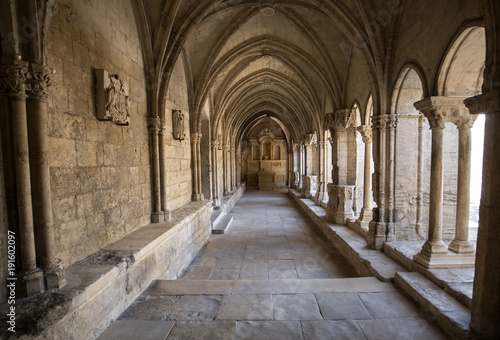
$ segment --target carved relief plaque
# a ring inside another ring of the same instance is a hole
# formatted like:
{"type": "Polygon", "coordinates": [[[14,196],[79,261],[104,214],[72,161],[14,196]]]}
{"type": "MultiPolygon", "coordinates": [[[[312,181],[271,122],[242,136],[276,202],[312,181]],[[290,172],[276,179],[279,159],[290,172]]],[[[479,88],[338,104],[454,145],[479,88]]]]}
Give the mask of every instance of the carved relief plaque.
{"type": "Polygon", "coordinates": [[[172,113],[172,125],[173,135],[174,139],[183,140],[184,140],[185,136],[184,129],[184,112],[183,114],[181,110],[173,110],[172,113]]]}
{"type": "Polygon", "coordinates": [[[119,125],[128,125],[130,117],[131,98],[129,96],[129,89],[128,84],[121,80],[117,74],[113,75],[102,69],[96,69],[96,102],[97,118],[101,120],[110,120],[119,125]]]}

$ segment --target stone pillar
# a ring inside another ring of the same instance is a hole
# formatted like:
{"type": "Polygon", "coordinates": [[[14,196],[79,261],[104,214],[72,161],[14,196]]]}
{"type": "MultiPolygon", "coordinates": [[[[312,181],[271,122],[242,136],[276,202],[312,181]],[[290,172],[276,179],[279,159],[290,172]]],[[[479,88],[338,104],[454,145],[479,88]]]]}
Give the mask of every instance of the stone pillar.
{"type": "Polygon", "coordinates": [[[38,293],[43,290],[42,271],[37,267],[34,230],[31,188],[27,119],[25,85],[28,74],[28,63],[22,61],[20,56],[16,56],[16,58],[11,65],[2,65],[0,72],[0,89],[4,90],[9,99],[12,119],[12,127],[14,162],[16,177],[17,200],[19,231],[17,238],[21,256],[22,272],[17,274],[16,289],[17,297],[24,297],[38,293]]]}
{"type": "Polygon", "coordinates": [[[387,182],[388,187],[387,190],[387,207],[386,242],[396,241],[395,228],[396,207],[395,196],[395,133],[397,126],[397,116],[392,114],[389,115],[386,115],[387,143],[387,175],[388,175],[387,182]]]}
{"type": "Polygon", "coordinates": [[[241,149],[239,146],[236,150],[236,188],[239,188],[241,185],[241,170],[242,154],[241,149]]]}
{"type": "Polygon", "coordinates": [[[374,143],[372,144],[375,164],[375,171],[373,174],[373,189],[375,201],[377,202],[377,207],[373,211],[373,218],[369,225],[369,233],[367,242],[369,247],[373,249],[381,249],[386,239],[387,232],[386,217],[386,202],[385,187],[386,165],[386,119],[385,115],[372,116],[373,126],[373,139],[374,143]]]}
{"type": "Polygon", "coordinates": [[[303,175],[305,175],[305,170],[304,172],[305,166],[304,156],[305,149],[303,144],[302,143],[299,147],[299,184],[297,189],[300,191],[302,191],[303,183],[303,175]]]}
{"type": "Polygon", "coordinates": [[[49,158],[48,153],[48,116],[47,112],[48,88],[51,84],[51,70],[41,65],[31,64],[31,77],[29,84],[27,106],[30,157],[31,179],[33,198],[33,209],[37,259],[40,266],[44,273],[45,289],[62,288],[66,283],[65,272],[62,261],[55,258],[54,232],[51,189],[49,158]]]}
{"type": "Polygon", "coordinates": [[[327,116],[327,124],[331,132],[332,140],[332,163],[333,167],[332,174],[332,183],[327,185],[329,199],[326,211],[326,220],[338,224],[346,225],[348,219],[354,218],[353,205],[354,189],[354,185],[348,185],[345,181],[346,175],[339,172],[347,170],[345,166],[341,166],[340,161],[340,154],[339,150],[340,144],[339,138],[340,134],[345,134],[346,129],[353,125],[355,121],[354,110],[346,109],[348,110],[340,110],[327,116]]]}
{"type": "Polygon", "coordinates": [[[230,146],[226,143],[223,147],[223,172],[224,188],[223,195],[226,196],[230,194],[230,181],[229,156],[230,146]]]}
{"type": "Polygon", "coordinates": [[[500,236],[500,150],[500,90],[498,90],[465,100],[465,104],[469,109],[471,114],[486,113],[484,143],[482,189],[476,259],[470,327],[473,339],[496,339],[500,333],[500,274],[500,248],[499,244],[500,236]]]}
{"type": "Polygon", "coordinates": [[[160,127],[158,136],[159,142],[159,156],[160,178],[160,191],[161,211],[163,212],[165,221],[171,221],[171,213],[168,207],[167,188],[166,177],[167,179],[166,168],[166,163],[167,159],[166,150],[166,138],[165,134],[166,130],[165,119],[160,117],[160,127]]]}
{"type": "Polygon", "coordinates": [[[313,191],[316,190],[315,183],[316,185],[316,176],[312,176],[312,157],[314,138],[314,134],[305,134],[304,137],[304,172],[302,177],[302,181],[301,198],[310,198],[313,191]]]}
{"type": "Polygon", "coordinates": [[[235,192],[236,190],[236,156],[235,158],[236,153],[236,149],[233,147],[230,148],[231,169],[231,192],[235,192]]]}
{"type": "Polygon", "coordinates": [[[159,134],[162,126],[160,117],[152,117],[148,119],[148,127],[150,135],[151,145],[151,156],[152,178],[152,202],[151,223],[159,223],[164,222],[164,214],[161,208],[161,190],[160,186],[159,143],[159,134]]]}
{"type": "Polygon", "coordinates": [[[460,254],[470,254],[472,263],[475,259],[475,251],[474,247],[469,240],[469,215],[470,193],[471,156],[471,129],[478,116],[472,116],[464,110],[464,116],[456,123],[459,130],[459,155],[458,174],[457,197],[456,228],[455,238],[449,246],[448,249],[460,254]]]}
{"type": "Polygon", "coordinates": [[[326,157],[326,149],[328,141],[318,141],[317,143],[318,147],[319,169],[318,183],[317,188],[315,200],[317,205],[321,206],[322,201],[328,197],[327,190],[327,180],[326,157]]]}
{"type": "Polygon", "coordinates": [[[212,140],[211,145],[212,170],[212,183],[213,181],[212,190],[213,201],[212,205],[215,206],[219,206],[220,204],[219,192],[218,173],[219,169],[218,164],[218,157],[217,153],[219,148],[219,144],[218,140],[212,140]]]}
{"type": "Polygon", "coordinates": [[[191,140],[192,162],[192,191],[193,189],[192,198],[193,201],[198,201],[203,199],[203,195],[201,189],[201,165],[200,158],[201,160],[200,149],[201,133],[196,132],[191,134],[191,140]]]}
{"type": "Polygon", "coordinates": [[[446,122],[455,122],[463,117],[467,114],[467,110],[463,103],[464,98],[450,97],[431,97],[415,103],[415,107],[424,114],[429,121],[432,131],[431,171],[430,190],[429,225],[429,235],[420,252],[414,256],[414,260],[428,268],[443,268],[451,266],[470,266],[470,263],[464,263],[465,257],[452,257],[448,256],[448,250],[442,239],[443,197],[443,134],[446,122]]]}
{"type": "Polygon", "coordinates": [[[372,150],[372,127],[369,125],[358,126],[357,130],[361,133],[362,139],[365,144],[364,174],[363,191],[363,207],[360,216],[357,220],[364,229],[368,229],[368,225],[372,219],[372,206],[371,183],[371,172],[372,150]]]}
{"type": "Polygon", "coordinates": [[[417,164],[418,169],[417,176],[417,196],[416,219],[416,233],[421,236],[424,234],[422,226],[423,195],[423,183],[424,161],[423,159],[424,155],[424,134],[423,130],[424,124],[426,119],[424,115],[420,115],[419,119],[418,132],[418,159],[417,164]]]}

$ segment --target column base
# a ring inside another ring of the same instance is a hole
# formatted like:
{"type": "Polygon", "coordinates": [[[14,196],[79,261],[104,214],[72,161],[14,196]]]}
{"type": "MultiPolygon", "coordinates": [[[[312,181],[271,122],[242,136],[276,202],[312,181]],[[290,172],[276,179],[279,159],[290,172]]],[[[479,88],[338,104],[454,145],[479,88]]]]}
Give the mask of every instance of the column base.
{"type": "Polygon", "coordinates": [[[171,221],[171,211],[169,210],[162,210],[162,211],[164,215],[164,221],[166,222],[171,221]]]}
{"type": "Polygon", "coordinates": [[[213,207],[217,207],[220,206],[220,199],[213,199],[212,201],[212,205],[213,207]]]}
{"type": "Polygon", "coordinates": [[[157,211],[159,212],[152,212],[151,215],[151,223],[160,223],[164,222],[164,213],[161,211],[157,211]]]}
{"type": "Polygon", "coordinates": [[[315,197],[316,204],[319,206],[321,206],[321,203],[325,200],[326,200],[328,196],[327,192],[319,191],[317,191],[315,197]]]}
{"type": "Polygon", "coordinates": [[[347,219],[355,219],[354,213],[352,209],[353,201],[352,202],[354,186],[342,185],[336,185],[331,183],[327,185],[328,191],[328,195],[329,199],[326,211],[326,219],[327,221],[342,225],[347,225],[347,219]]]}
{"type": "Polygon", "coordinates": [[[451,244],[448,246],[448,250],[452,251],[458,254],[475,254],[475,249],[473,245],[472,245],[470,241],[465,241],[453,240],[451,244]]]}
{"type": "Polygon", "coordinates": [[[465,254],[457,254],[452,252],[448,252],[448,249],[442,241],[433,243],[427,241],[423,246],[421,251],[414,256],[414,261],[430,269],[453,268],[472,268],[475,264],[475,254],[471,253],[465,254]]]}
{"type": "Polygon", "coordinates": [[[203,194],[192,194],[192,201],[198,201],[203,200],[204,196],[203,194]]]}
{"type": "Polygon", "coordinates": [[[358,221],[360,225],[364,227],[366,226],[367,231],[369,229],[369,225],[372,219],[373,219],[373,215],[372,208],[362,208],[360,216],[356,221],[357,223],[358,221]]]}
{"type": "Polygon", "coordinates": [[[22,275],[17,276],[17,281],[7,281],[7,285],[14,283],[16,288],[16,296],[20,298],[27,297],[38,293],[43,292],[43,271],[37,268],[31,272],[20,274],[22,275]]]}
{"type": "Polygon", "coordinates": [[[386,241],[386,232],[387,226],[385,222],[381,222],[371,221],[369,224],[369,232],[367,242],[369,248],[378,250],[382,249],[384,244],[386,241]]]}
{"type": "Polygon", "coordinates": [[[63,288],[66,284],[66,279],[65,270],[63,264],[61,260],[57,260],[57,265],[51,268],[45,269],[43,270],[44,274],[44,282],[46,290],[55,289],[63,288]]]}

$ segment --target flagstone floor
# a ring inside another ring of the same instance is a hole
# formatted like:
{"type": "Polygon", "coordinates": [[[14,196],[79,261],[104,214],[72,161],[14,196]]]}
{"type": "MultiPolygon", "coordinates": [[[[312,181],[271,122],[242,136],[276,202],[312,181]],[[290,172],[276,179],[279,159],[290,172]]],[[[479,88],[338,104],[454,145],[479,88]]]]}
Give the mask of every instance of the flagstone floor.
{"type": "Polygon", "coordinates": [[[216,339],[253,339],[257,340],[298,339],[448,339],[445,333],[424,317],[415,305],[406,298],[390,283],[384,283],[373,277],[359,277],[338,251],[326,243],[312,222],[299,209],[285,192],[273,191],[247,191],[232,210],[234,219],[226,234],[211,236],[208,243],[179,280],[159,280],[152,283],[120,317],[100,336],[99,340],[216,339]]]}

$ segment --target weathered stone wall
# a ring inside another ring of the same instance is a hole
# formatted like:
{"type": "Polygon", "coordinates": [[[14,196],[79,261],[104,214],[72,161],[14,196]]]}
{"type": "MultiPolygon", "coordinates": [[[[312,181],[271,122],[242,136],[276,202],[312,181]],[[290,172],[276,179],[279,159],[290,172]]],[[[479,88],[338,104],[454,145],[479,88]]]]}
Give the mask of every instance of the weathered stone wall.
{"type": "Polygon", "coordinates": [[[167,206],[169,210],[174,210],[191,201],[192,186],[191,167],[191,151],[190,140],[189,117],[188,92],[187,88],[186,77],[181,55],[178,59],[173,71],[170,81],[165,108],[166,132],[165,130],[166,160],[166,186],[168,201],[167,206]],[[184,115],[184,131],[185,135],[184,140],[173,139],[172,131],[172,110],[180,110],[184,115]]]}
{"type": "Polygon", "coordinates": [[[48,56],[48,66],[56,70],[49,98],[49,145],[55,229],[55,245],[57,257],[69,265],[126,235],[149,222],[150,204],[150,179],[145,80],[140,43],[130,1],[75,1],[60,0],[54,14],[48,56]],[[129,85],[132,102],[129,126],[119,126],[109,121],[100,121],[96,118],[94,88],[94,69],[104,69],[112,74],[116,74],[129,85]]]}
{"type": "Polygon", "coordinates": [[[453,123],[447,123],[443,138],[444,139],[443,162],[444,166],[443,199],[443,239],[450,241],[454,239],[456,226],[456,208],[458,177],[458,130],[453,123]]]}

